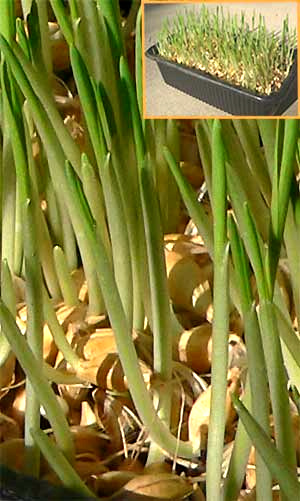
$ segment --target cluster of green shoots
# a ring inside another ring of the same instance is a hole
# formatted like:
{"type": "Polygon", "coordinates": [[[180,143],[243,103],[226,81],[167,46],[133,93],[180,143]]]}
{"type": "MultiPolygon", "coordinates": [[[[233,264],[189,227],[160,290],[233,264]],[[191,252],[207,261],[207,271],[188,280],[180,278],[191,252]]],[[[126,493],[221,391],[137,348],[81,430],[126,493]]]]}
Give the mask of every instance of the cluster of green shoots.
{"type": "Polygon", "coordinates": [[[187,66],[201,70],[235,85],[243,87],[255,92],[268,95],[279,89],[289,73],[293,61],[294,51],[296,47],[296,30],[289,27],[288,16],[284,19],[281,32],[269,31],[266,26],[265,19],[260,13],[258,19],[253,12],[251,23],[247,22],[244,13],[232,15],[224,12],[223,7],[217,7],[214,11],[203,4],[200,9],[185,10],[184,14],[179,13],[171,20],[167,19],[158,35],[157,47],[160,55],[165,58],[187,66]]]}
{"type": "Polygon", "coordinates": [[[142,117],[142,71],[141,14],[137,15],[135,83],[131,76],[126,57],[126,29],[122,26],[118,0],[71,0],[68,10],[63,0],[50,0],[61,30],[69,46],[71,65],[82,108],[86,134],[85,151],[81,151],[58,111],[50,82],[53,76],[49,45],[46,2],[37,0],[23,2],[24,20],[14,20],[14,0],[6,0],[0,20],[1,81],[1,240],[0,369],[14,353],[26,376],[25,448],[27,473],[39,476],[40,451],[65,485],[85,495],[92,495],[74,469],[75,449],[67,420],[58,403],[51,383],[81,383],[75,373],[81,361],[67,340],[56,318],[53,302],[63,299],[67,305],[78,305],[71,272],[82,263],[89,291],[89,312],[94,315],[107,313],[115,336],[120,359],[138,415],[150,438],[148,462],[162,460],[165,455],[192,459],[200,455],[199,444],[177,439],[170,431],[172,364],[172,341],[183,329],[176,317],[169,299],[163,247],[163,233],[176,231],[181,196],[203,239],[214,262],[214,302],[211,416],[209,430],[207,472],[207,501],[236,500],[243,481],[251,443],[257,447],[257,500],[272,500],[272,478],[278,480],[285,500],[298,499],[300,491],[297,479],[295,447],[292,432],[287,374],[291,385],[300,392],[300,344],[276,280],[279,257],[284,254],[291,274],[291,284],[298,325],[300,321],[299,204],[299,124],[297,120],[267,120],[199,121],[196,125],[197,140],[214,218],[214,227],[180,168],[179,134],[175,120],[144,121],[142,117]],[[249,370],[243,401],[233,399],[240,418],[234,448],[225,482],[222,476],[228,358],[228,322],[230,301],[237,307],[244,321],[249,370]],[[159,407],[155,407],[142,375],[132,333],[143,330],[147,320],[153,336],[153,369],[162,382],[158,390],[159,407]],[[48,324],[56,344],[71,368],[68,374],[45,364],[42,351],[44,322],[48,324]],[[12,278],[17,275],[24,277],[27,308],[27,329],[24,337],[16,324],[16,300],[12,278]],[[40,426],[40,408],[42,404],[55,438],[52,442],[40,426]],[[270,399],[275,423],[275,445],[271,439],[269,417],[270,399]],[[249,285],[251,270],[255,272],[258,300],[249,285]],[[33,155],[32,141],[39,142],[39,159],[33,155]]]}

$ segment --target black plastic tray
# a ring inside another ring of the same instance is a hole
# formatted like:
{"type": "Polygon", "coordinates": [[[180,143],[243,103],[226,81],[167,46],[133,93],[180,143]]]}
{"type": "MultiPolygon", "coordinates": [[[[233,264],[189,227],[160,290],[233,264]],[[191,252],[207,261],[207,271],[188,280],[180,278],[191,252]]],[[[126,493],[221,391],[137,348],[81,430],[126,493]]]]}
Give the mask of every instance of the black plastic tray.
{"type": "Polygon", "coordinates": [[[288,76],[283,83],[279,91],[273,93],[267,96],[262,95],[231,84],[199,70],[188,67],[165,59],[159,55],[156,45],[152,45],[146,52],[147,57],[157,62],[159,69],[164,80],[167,84],[179,90],[196,98],[233,115],[262,116],[268,116],[281,115],[297,98],[297,49],[294,53],[294,60],[288,76]]]}

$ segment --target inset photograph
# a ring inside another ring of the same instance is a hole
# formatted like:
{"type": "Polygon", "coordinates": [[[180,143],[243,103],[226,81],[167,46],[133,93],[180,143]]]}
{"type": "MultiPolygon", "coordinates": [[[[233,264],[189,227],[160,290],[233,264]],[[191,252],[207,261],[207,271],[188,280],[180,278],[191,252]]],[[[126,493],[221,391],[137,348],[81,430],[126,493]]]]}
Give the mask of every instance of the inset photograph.
{"type": "Polygon", "coordinates": [[[146,3],[144,5],[144,118],[171,117],[262,116],[298,116],[297,53],[297,2],[217,3],[208,2],[146,3]]]}

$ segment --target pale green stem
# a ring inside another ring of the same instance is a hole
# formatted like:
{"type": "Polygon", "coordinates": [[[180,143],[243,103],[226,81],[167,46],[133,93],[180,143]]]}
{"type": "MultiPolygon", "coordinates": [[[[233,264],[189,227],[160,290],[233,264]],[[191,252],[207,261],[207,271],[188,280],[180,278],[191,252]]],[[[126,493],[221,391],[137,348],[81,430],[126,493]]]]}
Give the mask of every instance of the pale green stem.
{"type": "MultiPolygon", "coordinates": [[[[73,41],[73,37],[72,28],[71,22],[65,12],[65,8],[63,2],[63,0],[50,0],[50,3],[55,14],[55,16],[59,24],[65,39],[69,45],[69,46],[72,45],[73,41]]],[[[70,4],[72,3],[71,1],[70,4]]],[[[70,9],[71,11],[71,6],[70,9]]]]}
{"type": "Polygon", "coordinates": [[[56,345],[63,355],[65,360],[76,370],[80,362],[80,360],[78,356],[67,341],[64,331],[58,320],[52,303],[44,286],[42,289],[43,299],[43,314],[46,322],[50,330],[56,345]]]}
{"type": "Polygon", "coordinates": [[[81,163],[79,146],[78,146],[65,126],[53,99],[52,95],[49,94],[49,86],[47,81],[45,81],[44,76],[39,74],[26,59],[21,50],[15,42],[12,45],[15,55],[22,67],[27,77],[30,81],[31,86],[47,112],[48,117],[54,129],[56,138],[55,142],[59,141],[61,147],[65,153],[66,156],[72,164],[77,173],[80,175],[80,167],[81,163]]]}
{"type": "MultiPolygon", "coordinates": [[[[158,415],[169,428],[170,422],[170,418],[172,395],[170,388],[172,376],[172,339],[169,298],[166,274],[166,268],[163,249],[163,234],[161,224],[159,208],[159,202],[155,190],[152,177],[148,166],[143,166],[141,172],[141,184],[142,204],[147,248],[152,310],[153,350],[153,367],[156,374],[160,377],[162,384],[162,388],[158,389],[158,396],[159,400],[158,415]]],[[[162,454],[157,444],[153,442],[150,447],[149,455],[147,463],[158,461],[162,454]]]]}
{"type": "Polygon", "coordinates": [[[229,305],[228,282],[228,248],[226,248],[223,255],[223,261],[218,261],[215,257],[214,264],[215,275],[214,282],[214,312],[212,346],[213,346],[212,355],[211,388],[212,386],[211,398],[208,443],[207,468],[207,501],[214,501],[221,500],[220,495],[221,471],[223,452],[226,415],[225,406],[227,384],[228,352],[229,305]]]}
{"type": "Polygon", "coordinates": [[[276,133],[276,120],[274,119],[271,120],[267,119],[258,119],[257,121],[262,140],[264,149],[264,154],[266,158],[267,165],[270,178],[272,179],[273,175],[274,161],[275,141],[276,133]]]}
{"type": "Polygon", "coordinates": [[[96,499],[96,495],[88,488],[78,474],[72,467],[65,457],[53,442],[47,436],[43,431],[32,429],[30,431],[35,442],[45,458],[65,486],[74,490],[74,496],[76,491],[80,495],[85,496],[89,499],[94,498],[96,499]]]}
{"type": "Polygon", "coordinates": [[[59,245],[62,245],[62,238],[63,226],[59,210],[59,202],[57,199],[53,184],[51,180],[49,171],[46,165],[45,167],[46,173],[46,179],[45,183],[44,194],[45,200],[47,204],[46,212],[47,224],[51,233],[53,241],[59,245]]]}
{"type": "Polygon", "coordinates": [[[171,233],[177,231],[178,223],[180,216],[179,210],[180,208],[180,197],[177,185],[173,177],[170,173],[167,162],[164,156],[164,152],[163,147],[167,144],[177,160],[179,158],[179,154],[178,150],[180,142],[178,129],[175,121],[160,120],[156,122],[155,131],[155,143],[156,157],[155,168],[156,172],[155,176],[156,186],[159,196],[164,233],[171,233]]]}
{"type": "Polygon", "coordinates": [[[282,491],[281,493],[281,497],[289,501],[299,499],[300,495],[300,487],[297,476],[293,470],[289,468],[289,464],[281,453],[276,448],[264,431],[253,418],[242,403],[236,396],[232,394],[232,400],[243,423],[251,439],[254,443],[259,452],[264,459],[265,464],[270,470],[272,474],[278,481],[282,491]]]}
{"type": "Polygon", "coordinates": [[[69,216],[65,202],[63,200],[59,200],[58,204],[59,206],[60,216],[62,224],[63,236],[62,234],[63,240],[63,249],[67,259],[68,265],[70,271],[77,269],[78,265],[76,238],[72,225],[71,220],[69,216]]]}
{"type": "Polygon", "coordinates": [[[55,395],[41,369],[41,367],[29,347],[24,337],[19,330],[12,315],[0,299],[0,324],[20,364],[31,383],[37,398],[46,411],[46,414],[52,427],[59,447],[70,462],[73,462],[74,456],[74,446],[68,424],[55,395]]]}
{"type": "Polygon", "coordinates": [[[14,286],[11,272],[8,265],[7,260],[3,260],[1,267],[1,298],[8,308],[12,314],[12,315],[16,315],[16,300],[14,286]]]}
{"type": "MultiPolygon", "coordinates": [[[[133,326],[133,287],[132,264],[129,245],[129,240],[126,226],[126,222],[119,188],[109,154],[102,168],[103,190],[111,241],[111,249],[113,261],[113,266],[115,278],[118,289],[129,326],[133,326]]],[[[103,242],[106,243],[103,239],[103,235],[99,234],[103,242]]]]}
{"type": "Polygon", "coordinates": [[[31,182],[32,202],[35,209],[35,216],[36,220],[39,245],[39,253],[44,277],[48,288],[53,298],[57,299],[61,298],[61,293],[55,269],[52,251],[52,243],[45,217],[40,205],[40,196],[38,190],[38,186],[37,173],[38,169],[34,160],[32,150],[32,142],[29,129],[30,128],[28,107],[24,106],[24,114],[26,118],[24,121],[27,159],[31,182]]]}
{"type": "MultiPolygon", "coordinates": [[[[228,470],[224,483],[222,497],[223,501],[230,501],[238,499],[239,494],[245,477],[245,472],[248,462],[251,446],[251,442],[240,420],[238,423],[228,470]]],[[[251,394],[250,390],[249,377],[247,377],[243,399],[244,404],[249,408],[251,405],[251,394]]]]}
{"type": "Polygon", "coordinates": [[[112,37],[113,42],[111,42],[113,55],[114,58],[117,62],[122,54],[123,56],[125,52],[125,47],[124,40],[122,36],[121,21],[120,9],[118,0],[97,0],[98,5],[102,12],[112,37]]]}
{"type": "Polygon", "coordinates": [[[165,145],[164,150],[164,154],[170,169],[179,187],[181,195],[190,215],[197,227],[199,232],[203,238],[206,246],[210,255],[213,256],[213,236],[210,222],[207,215],[204,210],[203,206],[197,201],[197,196],[188,182],[183,175],[170,150],[165,145]]]}
{"type": "MultiPolygon", "coordinates": [[[[24,208],[24,202],[22,199],[22,217],[24,228],[24,246],[26,299],[27,309],[26,337],[28,345],[36,359],[36,362],[42,371],[43,351],[43,324],[42,301],[41,293],[42,279],[41,271],[38,252],[38,242],[36,230],[36,220],[34,216],[34,209],[29,198],[24,208]]],[[[25,432],[24,430],[25,442],[25,472],[35,476],[39,476],[39,451],[32,439],[29,429],[39,430],[40,426],[40,402],[37,397],[31,381],[27,379],[26,386],[25,432]]]]}
{"type": "Polygon", "coordinates": [[[213,300],[214,311],[212,341],[211,397],[208,440],[207,471],[207,480],[206,485],[207,501],[221,501],[221,492],[222,464],[226,416],[226,402],[228,358],[229,310],[229,296],[228,263],[229,245],[227,240],[226,189],[225,154],[220,122],[216,120],[213,125],[212,138],[212,201],[214,221],[214,271],[213,300]]]}
{"type": "Polygon", "coordinates": [[[233,123],[247,158],[249,164],[250,170],[257,180],[259,188],[268,204],[270,203],[271,197],[271,183],[266,164],[265,158],[260,148],[259,143],[257,145],[257,137],[253,137],[252,131],[248,120],[241,120],[235,119],[233,123]]]}
{"type": "Polygon", "coordinates": [[[13,270],[14,261],[15,231],[15,221],[16,199],[16,178],[14,162],[12,152],[11,144],[7,127],[4,127],[3,136],[2,168],[2,230],[1,253],[2,258],[7,260],[9,268],[13,270]]]}
{"type": "Polygon", "coordinates": [[[88,67],[89,75],[93,77],[97,82],[102,81],[106,89],[107,87],[107,83],[108,69],[105,65],[105,60],[110,49],[105,50],[105,37],[104,39],[105,28],[103,24],[102,17],[97,7],[96,2],[82,0],[78,0],[78,4],[80,7],[80,29],[82,29],[85,48],[84,54],[82,54],[88,67]],[[102,47],[101,51],[97,48],[102,47]]]}
{"type": "Polygon", "coordinates": [[[196,128],[196,133],[197,143],[203,169],[205,180],[206,185],[210,199],[211,199],[212,191],[211,181],[212,173],[212,165],[211,167],[212,162],[211,143],[211,134],[207,127],[207,123],[203,120],[199,120],[196,125],[195,130],[196,128]]]}
{"type": "Polygon", "coordinates": [[[77,306],[79,303],[78,297],[77,299],[75,284],[70,274],[66,257],[63,251],[60,246],[55,246],[53,250],[54,261],[58,278],[64,301],[68,306],[77,306]]]}
{"type": "Polygon", "coordinates": [[[16,200],[15,223],[15,234],[14,257],[14,272],[17,276],[21,275],[23,256],[23,230],[21,213],[20,194],[20,188],[18,180],[16,182],[16,200]]]}
{"type": "MultiPolygon", "coordinates": [[[[89,27],[83,27],[83,33],[86,34],[86,29],[90,30],[93,25],[95,27],[93,36],[97,39],[97,45],[90,44],[86,46],[91,56],[96,60],[100,53],[98,48],[101,47],[101,58],[100,56],[98,67],[93,67],[92,72],[89,64],[89,74],[98,82],[100,82],[104,89],[109,89],[109,98],[114,114],[117,123],[121,126],[120,110],[121,104],[120,102],[117,69],[117,65],[119,60],[119,55],[113,53],[114,49],[110,35],[111,24],[107,24],[107,9],[111,11],[112,5],[112,0],[107,0],[95,3],[97,16],[94,20],[92,19],[89,27]]],[[[81,1],[81,6],[84,10],[84,14],[93,15],[85,10],[91,10],[90,2],[81,1]]],[[[84,58],[85,62],[89,61],[90,56],[85,54],[84,58]]],[[[117,10],[113,10],[114,18],[117,14],[117,10]]],[[[113,0],[114,4],[117,3],[113,0]]],[[[86,44],[86,38],[84,40],[86,44]]]]}
{"type": "Polygon", "coordinates": [[[160,208],[164,232],[169,233],[168,228],[169,204],[172,204],[172,200],[168,196],[168,191],[169,171],[168,166],[163,155],[163,147],[166,143],[166,130],[167,120],[157,120],[155,124],[155,145],[156,149],[155,176],[156,185],[158,193],[160,205],[160,208]]]}
{"type": "MultiPolygon", "coordinates": [[[[266,375],[266,371],[265,360],[257,316],[254,306],[253,296],[250,285],[250,271],[247,257],[241,240],[238,233],[236,225],[232,215],[228,220],[229,233],[230,237],[233,260],[238,281],[238,287],[240,292],[242,311],[244,322],[250,384],[251,400],[251,406],[253,414],[266,433],[270,435],[269,416],[269,400],[268,383],[266,375]]],[[[259,497],[267,500],[271,500],[271,492],[272,480],[268,470],[258,454],[256,456],[256,489],[259,497]]],[[[244,472],[240,469],[236,471],[237,465],[233,462],[236,457],[233,456],[229,469],[228,477],[224,484],[226,499],[228,500],[237,497],[239,491],[242,485],[243,477],[244,472]],[[235,482],[235,475],[239,473],[240,484],[235,482]]],[[[247,450],[243,459],[247,461],[247,450]]]]}
{"type": "MultiPolygon", "coordinates": [[[[0,20],[0,32],[10,43],[14,38],[16,30],[15,21],[15,16],[14,12],[15,4],[14,0],[6,0],[2,5],[0,20]]],[[[3,59],[3,55],[1,55],[1,62],[3,59]]]]}
{"type": "Polygon", "coordinates": [[[39,250],[42,268],[43,273],[47,287],[52,297],[58,300],[61,298],[61,292],[55,268],[54,260],[53,258],[52,243],[48,227],[46,223],[44,215],[42,212],[40,207],[36,204],[36,209],[37,215],[36,215],[38,235],[39,237],[39,250]]]}
{"type": "Polygon", "coordinates": [[[244,201],[247,200],[259,231],[265,241],[267,241],[269,225],[269,216],[267,207],[258,188],[257,180],[248,167],[246,158],[238,136],[236,134],[230,121],[224,120],[226,121],[222,121],[222,128],[224,132],[224,142],[228,156],[227,160],[231,171],[228,179],[232,180],[232,184],[233,188],[228,190],[231,198],[233,190],[235,191],[237,196],[244,201]]]}
{"type": "MultiPolygon", "coordinates": [[[[101,186],[99,178],[96,174],[94,169],[88,160],[87,156],[83,153],[82,158],[82,177],[83,189],[89,204],[90,209],[97,226],[97,231],[99,231],[102,239],[105,243],[108,254],[111,254],[112,250],[107,225],[103,191],[101,186]]],[[[102,170],[106,170],[104,166],[102,170]]]]}
{"type": "Polygon", "coordinates": [[[137,330],[143,330],[144,326],[144,316],[143,299],[148,291],[148,285],[145,279],[146,259],[145,240],[143,224],[141,217],[141,206],[140,195],[137,184],[137,174],[135,170],[135,163],[132,172],[125,172],[121,160],[121,153],[116,146],[116,149],[112,148],[112,162],[117,179],[128,233],[130,255],[132,271],[133,293],[133,328],[137,330]],[[125,188],[128,184],[132,186],[132,192],[125,188]],[[144,263],[142,267],[140,263],[144,263]]]}
{"type": "Polygon", "coordinates": [[[284,234],[284,239],[290,273],[291,282],[293,294],[294,304],[298,321],[298,325],[300,325],[300,264],[299,259],[298,248],[300,236],[300,229],[299,224],[296,223],[292,208],[290,203],[288,211],[284,234]]]}
{"type": "MultiPolygon", "coordinates": [[[[168,224],[167,229],[166,227],[165,232],[177,232],[178,228],[181,218],[181,198],[179,190],[176,182],[173,176],[170,172],[167,165],[168,179],[168,219],[167,217],[168,224]]],[[[175,119],[168,119],[166,126],[166,143],[170,148],[176,160],[179,161],[180,159],[180,135],[177,123],[175,119]]],[[[164,158],[164,162],[167,163],[165,159],[164,158]]],[[[159,191],[159,185],[158,188],[159,191]]]]}
{"type": "Polygon", "coordinates": [[[163,247],[163,235],[160,218],[159,206],[151,174],[149,170],[149,166],[143,166],[141,173],[141,187],[144,221],[146,238],[150,283],[154,345],[154,369],[160,376],[164,382],[170,381],[172,373],[172,338],[170,328],[170,304],[163,247]]]}
{"type": "MultiPolygon", "coordinates": [[[[6,259],[1,262],[1,299],[6,305],[14,317],[16,314],[16,300],[13,282],[11,273],[6,259]]],[[[0,336],[0,367],[2,367],[11,353],[10,345],[1,329],[0,336]]]]}
{"type": "Polygon", "coordinates": [[[299,334],[295,331],[291,322],[290,316],[287,317],[277,305],[275,305],[275,309],[279,330],[280,336],[282,343],[281,343],[285,365],[287,371],[289,376],[290,383],[297,387],[300,392],[300,341],[299,334]]]}
{"type": "Polygon", "coordinates": [[[44,65],[49,79],[52,75],[52,58],[50,42],[48,23],[48,13],[47,6],[46,2],[42,1],[37,1],[37,6],[39,26],[41,39],[41,49],[43,60],[44,65]]]}
{"type": "Polygon", "coordinates": [[[264,352],[266,355],[266,363],[270,388],[275,428],[276,443],[278,449],[293,470],[296,466],[296,461],[294,439],[292,432],[289,399],[287,388],[287,378],[284,366],[274,308],[274,305],[270,301],[262,300],[259,309],[259,318],[261,327],[264,352]]]}
{"type": "Polygon", "coordinates": [[[88,384],[83,379],[78,377],[75,373],[72,373],[69,369],[65,370],[62,370],[58,368],[54,368],[50,365],[44,361],[43,366],[43,370],[44,374],[49,381],[53,383],[66,385],[70,385],[79,384],[84,385],[88,384]]]}
{"type": "Polygon", "coordinates": [[[127,222],[133,277],[133,327],[138,330],[144,329],[144,304],[149,303],[148,292],[148,282],[145,278],[146,262],[145,238],[143,224],[141,217],[141,205],[140,194],[138,186],[138,180],[137,163],[144,161],[145,152],[141,119],[139,113],[135,90],[126,60],[121,56],[120,63],[120,74],[121,80],[120,85],[126,106],[123,111],[125,114],[123,120],[129,120],[128,132],[134,133],[127,136],[124,133],[122,127],[118,127],[118,140],[112,141],[112,162],[116,173],[127,222]],[[123,167],[123,158],[128,158],[128,163],[133,167],[125,171],[123,167]],[[130,122],[130,110],[132,113],[132,130],[130,122]],[[126,187],[129,183],[132,187],[130,192],[126,187]],[[134,152],[133,139],[136,143],[134,152]]]}
{"type": "Polygon", "coordinates": [[[299,124],[297,120],[291,120],[283,124],[284,120],[278,123],[275,153],[275,163],[273,175],[273,190],[271,204],[271,216],[267,254],[266,270],[270,292],[270,297],[272,297],[276,277],[276,273],[280,254],[290,199],[292,186],[295,181],[294,176],[295,159],[299,132],[299,124]]]}

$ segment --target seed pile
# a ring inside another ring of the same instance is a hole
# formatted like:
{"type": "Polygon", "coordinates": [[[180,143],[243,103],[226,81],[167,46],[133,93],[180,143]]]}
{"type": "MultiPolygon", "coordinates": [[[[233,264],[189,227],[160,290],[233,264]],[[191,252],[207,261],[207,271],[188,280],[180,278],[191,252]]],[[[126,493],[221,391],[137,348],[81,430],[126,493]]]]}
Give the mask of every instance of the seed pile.
{"type": "Polygon", "coordinates": [[[223,7],[218,7],[214,10],[208,9],[204,4],[200,9],[186,10],[182,13],[177,13],[172,20],[166,19],[158,36],[157,48],[160,55],[165,58],[187,66],[201,70],[233,84],[264,95],[268,95],[278,90],[288,75],[293,62],[293,56],[296,45],[296,30],[289,27],[288,15],[283,21],[282,29],[278,32],[270,31],[266,28],[265,19],[260,13],[258,17],[254,12],[250,22],[246,21],[245,13],[232,15],[224,12],[223,7]]]}

